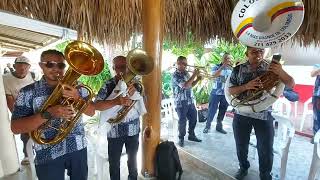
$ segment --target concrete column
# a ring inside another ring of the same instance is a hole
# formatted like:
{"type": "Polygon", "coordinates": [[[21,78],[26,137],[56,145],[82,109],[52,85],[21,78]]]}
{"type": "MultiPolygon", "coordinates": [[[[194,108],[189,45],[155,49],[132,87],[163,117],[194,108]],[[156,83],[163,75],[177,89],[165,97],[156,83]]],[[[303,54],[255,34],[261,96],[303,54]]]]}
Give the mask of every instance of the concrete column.
{"type": "Polygon", "coordinates": [[[0,178],[1,176],[1,171],[2,171],[4,176],[15,173],[19,170],[19,163],[17,151],[14,136],[11,130],[10,118],[9,117],[7,107],[7,103],[6,101],[2,75],[1,77],[0,75],[0,106],[1,104],[0,113],[0,129],[1,127],[0,134],[0,168],[2,167],[2,170],[0,169],[0,178]]]}

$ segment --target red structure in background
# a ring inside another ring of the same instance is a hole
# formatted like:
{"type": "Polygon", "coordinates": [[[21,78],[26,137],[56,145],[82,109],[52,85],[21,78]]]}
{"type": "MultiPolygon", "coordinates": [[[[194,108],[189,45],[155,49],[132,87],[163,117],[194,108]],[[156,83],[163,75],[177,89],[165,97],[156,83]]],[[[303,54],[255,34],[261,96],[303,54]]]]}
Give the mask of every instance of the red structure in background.
{"type": "Polygon", "coordinates": [[[312,97],[313,93],[313,90],[314,86],[312,85],[304,85],[298,84],[294,87],[294,91],[296,91],[299,95],[299,102],[303,103],[307,101],[308,99],[312,97]]]}

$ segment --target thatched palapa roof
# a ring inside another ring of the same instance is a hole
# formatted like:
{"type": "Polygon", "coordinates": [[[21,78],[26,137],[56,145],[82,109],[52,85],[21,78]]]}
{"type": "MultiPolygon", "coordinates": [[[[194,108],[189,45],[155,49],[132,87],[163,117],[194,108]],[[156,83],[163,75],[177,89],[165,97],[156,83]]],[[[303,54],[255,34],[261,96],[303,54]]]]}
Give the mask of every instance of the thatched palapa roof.
{"type": "MultiPolygon", "coordinates": [[[[105,42],[111,44],[125,43],[135,33],[141,33],[142,25],[142,0],[0,0],[0,9],[47,22],[77,30],[80,34],[99,42],[105,42]]],[[[188,32],[192,32],[196,41],[202,42],[206,42],[217,36],[229,40],[233,38],[230,22],[232,12],[237,0],[163,0],[164,26],[165,31],[163,36],[167,39],[175,40],[182,42],[186,40],[188,32]]],[[[320,0],[304,0],[306,12],[304,22],[296,36],[304,45],[314,42],[319,45],[320,39],[320,23],[316,23],[320,18],[320,0]]]]}

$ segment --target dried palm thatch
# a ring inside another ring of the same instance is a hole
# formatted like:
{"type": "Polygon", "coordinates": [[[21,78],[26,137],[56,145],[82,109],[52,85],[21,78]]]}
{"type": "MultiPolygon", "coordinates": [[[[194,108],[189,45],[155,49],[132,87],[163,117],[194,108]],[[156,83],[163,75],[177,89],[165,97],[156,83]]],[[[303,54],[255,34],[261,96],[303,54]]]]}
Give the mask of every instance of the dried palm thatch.
{"type": "MultiPolygon", "coordinates": [[[[0,9],[8,11],[29,17],[77,30],[80,36],[88,40],[94,40],[102,43],[115,44],[124,44],[129,40],[133,33],[141,33],[142,25],[142,19],[141,15],[142,7],[142,0],[47,0],[0,0],[0,9]]],[[[205,43],[216,37],[232,40],[233,36],[231,29],[230,21],[233,8],[238,0],[163,0],[164,4],[163,6],[164,34],[165,38],[182,43],[187,39],[189,31],[193,34],[195,41],[205,43]]],[[[320,23],[316,23],[320,18],[320,2],[317,0],[305,0],[306,13],[304,23],[296,37],[304,45],[312,43],[320,44],[320,23]]]]}
{"type": "Polygon", "coordinates": [[[296,40],[298,40],[302,46],[305,46],[311,43],[315,43],[318,47],[320,44],[320,25],[319,21],[320,17],[320,1],[318,0],[304,0],[305,11],[304,20],[302,25],[299,30],[299,31],[296,36],[296,40]]]}
{"type": "Polygon", "coordinates": [[[234,2],[227,0],[165,0],[165,9],[167,10],[165,13],[165,29],[166,37],[172,40],[178,41],[178,42],[186,40],[188,32],[192,32],[196,41],[205,42],[216,36],[230,40],[232,39],[233,35],[231,30],[230,21],[234,2]]]}

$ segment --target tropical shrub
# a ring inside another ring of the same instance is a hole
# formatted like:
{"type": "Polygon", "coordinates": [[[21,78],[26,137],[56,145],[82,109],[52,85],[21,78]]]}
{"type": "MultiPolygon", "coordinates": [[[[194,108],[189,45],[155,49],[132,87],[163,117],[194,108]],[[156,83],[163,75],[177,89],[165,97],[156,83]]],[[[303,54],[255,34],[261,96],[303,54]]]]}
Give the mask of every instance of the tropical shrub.
{"type": "Polygon", "coordinates": [[[177,42],[168,41],[164,41],[163,46],[163,50],[168,50],[172,52],[174,54],[178,56],[183,56],[187,57],[190,54],[194,54],[196,58],[200,59],[204,53],[204,49],[203,44],[200,43],[195,41],[194,36],[193,38],[192,33],[189,33],[188,36],[188,41],[183,44],[181,44],[177,42]]]}
{"type": "Polygon", "coordinates": [[[105,81],[109,80],[111,78],[111,74],[107,63],[105,60],[104,67],[104,68],[102,72],[97,75],[93,76],[88,76],[82,75],[79,79],[79,81],[88,86],[92,89],[95,94],[97,94],[99,90],[105,81]]]}
{"type": "Polygon", "coordinates": [[[228,42],[223,40],[219,40],[217,43],[217,46],[212,50],[210,58],[209,63],[210,64],[212,65],[221,63],[222,57],[225,52],[226,52],[230,53],[233,57],[232,62],[234,64],[238,62],[242,62],[244,61],[246,56],[245,54],[246,50],[246,46],[240,43],[238,43],[228,42]]]}
{"type": "Polygon", "coordinates": [[[162,92],[164,97],[162,98],[167,98],[171,97],[173,93],[172,86],[172,74],[168,71],[163,71],[161,75],[162,81],[162,92]]]}

